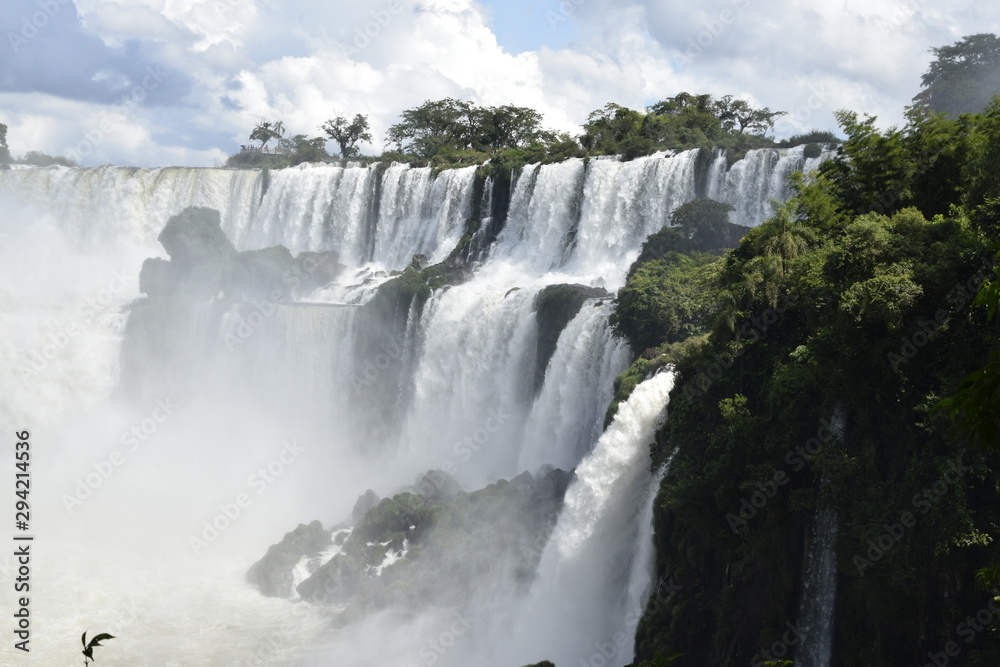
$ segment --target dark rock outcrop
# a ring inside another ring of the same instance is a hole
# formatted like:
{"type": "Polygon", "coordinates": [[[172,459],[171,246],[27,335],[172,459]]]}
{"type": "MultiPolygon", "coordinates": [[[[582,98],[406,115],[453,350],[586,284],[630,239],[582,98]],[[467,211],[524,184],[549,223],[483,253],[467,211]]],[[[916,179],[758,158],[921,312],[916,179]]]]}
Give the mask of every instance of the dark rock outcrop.
{"type": "Polygon", "coordinates": [[[380,501],[379,497],[373,490],[369,489],[358,498],[352,510],[352,520],[355,525],[362,519],[367,512],[378,505],[380,501]]]}
{"type": "Polygon", "coordinates": [[[302,558],[318,556],[332,545],[331,532],[324,529],[318,520],[307,525],[301,524],[292,531],[286,534],[280,542],[271,546],[263,558],[254,564],[246,574],[247,581],[257,587],[262,594],[269,597],[291,597],[293,593],[293,570],[302,558]]]}
{"type": "Polygon", "coordinates": [[[140,275],[140,291],[151,297],[174,296],[213,297],[221,294],[230,300],[263,301],[282,301],[331,283],[344,268],[339,262],[339,255],[335,251],[304,252],[295,258],[285,246],[274,246],[262,249],[238,252],[222,230],[219,211],[202,207],[190,207],[170,218],[158,238],[171,260],[150,257],[144,262],[140,275]]]}
{"type": "Polygon", "coordinates": [[[455,482],[442,471],[431,471],[421,477],[418,487],[428,483],[435,495],[405,491],[380,501],[358,521],[339,554],[300,584],[297,590],[304,600],[320,604],[348,604],[339,621],[345,623],[375,609],[391,607],[402,609],[432,606],[495,605],[495,591],[524,592],[534,578],[544,548],[557,520],[572,473],[550,468],[536,478],[526,472],[508,482],[504,479],[472,493],[457,491],[442,494],[441,489],[455,482]],[[478,591],[490,591],[477,600],[478,591]]]}

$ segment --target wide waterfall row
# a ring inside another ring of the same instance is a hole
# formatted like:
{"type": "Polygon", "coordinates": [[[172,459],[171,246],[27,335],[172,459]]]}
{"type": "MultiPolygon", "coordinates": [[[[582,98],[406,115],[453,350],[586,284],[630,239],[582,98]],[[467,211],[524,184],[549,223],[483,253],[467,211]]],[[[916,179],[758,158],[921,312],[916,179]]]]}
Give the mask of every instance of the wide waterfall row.
{"type": "MultiPolygon", "coordinates": [[[[309,165],[274,171],[170,168],[154,169],[103,167],[89,169],[19,168],[0,174],[0,192],[58,216],[63,227],[81,239],[125,238],[151,245],[168,218],[187,206],[203,206],[220,210],[225,231],[241,250],[282,244],[294,252],[336,249],[349,267],[374,262],[390,269],[403,268],[416,253],[440,262],[455,246],[473,213],[476,167],[442,171],[436,176],[431,169],[399,165],[349,166],[309,165]]],[[[793,171],[814,169],[833,153],[805,159],[803,148],[753,150],[729,168],[725,151],[715,150],[706,174],[697,176],[698,149],[674,155],[663,153],[623,163],[615,158],[573,159],[550,165],[528,165],[516,175],[505,223],[492,254],[512,260],[541,274],[552,269],[595,276],[616,269],[647,235],[669,224],[671,211],[700,194],[734,205],[732,222],[755,227],[771,214],[771,199],[785,200],[792,194],[787,181],[793,171]]],[[[485,184],[486,197],[492,195],[492,183],[485,184]]]]}
{"type": "Polygon", "coordinates": [[[499,236],[494,256],[509,258],[535,271],[559,270],[581,275],[602,275],[606,272],[618,273],[630,263],[629,253],[637,250],[645,237],[667,225],[672,210],[696,197],[695,166],[698,153],[695,149],[673,156],[660,154],[627,162],[610,159],[595,159],[586,164],[579,158],[552,165],[524,167],[512,193],[507,225],[499,236]]]}
{"type": "Polygon", "coordinates": [[[412,168],[405,165],[394,164],[383,171],[381,167],[305,166],[273,172],[259,208],[252,217],[241,220],[229,231],[238,247],[255,248],[281,244],[293,251],[336,249],[350,267],[375,262],[393,268],[405,266],[415,253],[427,255],[432,261],[440,261],[452,250],[465,230],[465,223],[471,215],[475,167],[445,171],[435,177],[430,168],[412,168]]]}
{"type": "Polygon", "coordinates": [[[88,169],[44,168],[22,168],[0,173],[0,193],[19,203],[50,214],[73,241],[91,244],[132,242],[141,245],[151,245],[169,218],[189,206],[203,206],[220,211],[224,227],[230,228],[253,215],[261,196],[262,180],[260,171],[179,168],[139,169],[106,166],[88,169]]]}

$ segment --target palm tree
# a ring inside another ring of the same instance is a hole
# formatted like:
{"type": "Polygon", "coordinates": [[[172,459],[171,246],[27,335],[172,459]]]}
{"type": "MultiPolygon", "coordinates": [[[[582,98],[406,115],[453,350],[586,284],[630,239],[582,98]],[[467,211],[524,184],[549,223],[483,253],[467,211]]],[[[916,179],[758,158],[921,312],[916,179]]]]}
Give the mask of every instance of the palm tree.
{"type": "Polygon", "coordinates": [[[772,200],[771,204],[775,211],[775,215],[762,224],[766,231],[761,248],[765,256],[778,255],[781,260],[780,266],[782,278],[788,275],[788,262],[799,256],[815,239],[815,233],[800,220],[793,217],[791,207],[787,204],[772,200]]]}

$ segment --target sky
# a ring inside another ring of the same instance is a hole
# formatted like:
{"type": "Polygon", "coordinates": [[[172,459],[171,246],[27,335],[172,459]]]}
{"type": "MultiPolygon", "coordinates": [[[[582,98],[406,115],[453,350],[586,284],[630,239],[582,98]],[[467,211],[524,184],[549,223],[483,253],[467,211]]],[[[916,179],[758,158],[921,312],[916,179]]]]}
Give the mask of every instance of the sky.
{"type": "Polygon", "coordinates": [[[965,0],[936,3],[926,0],[706,0],[682,2],[672,0],[377,0],[368,3],[337,0],[4,0],[0,6],[0,121],[9,125],[8,142],[15,157],[32,150],[74,158],[82,165],[116,164],[145,167],[222,165],[262,119],[281,120],[291,134],[320,135],[319,125],[338,113],[368,115],[374,142],[362,147],[365,154],[380,154],[388,127],[398,120],[400,112],[428,100],[455,97],[486,105],[513,104],[539,109],[548,128],[577,134],[590,112],[612,102],[638,109],[683,91],[745,98],[754,104],[788,112],[774,129],[779,138],[814,129],[837,130],[833,111],[845,108],[878,116],[880,126],[899,124],[933,56],[929,50],[1000,25],[1000,3],[965,0]]]}

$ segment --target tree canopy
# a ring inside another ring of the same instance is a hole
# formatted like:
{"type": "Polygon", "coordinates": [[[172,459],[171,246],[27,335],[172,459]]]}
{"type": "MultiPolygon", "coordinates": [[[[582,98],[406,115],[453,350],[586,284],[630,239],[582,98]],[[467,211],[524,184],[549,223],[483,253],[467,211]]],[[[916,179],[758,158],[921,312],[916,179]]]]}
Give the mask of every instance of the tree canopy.
{"type": "Polygon", "coordinates": [[[580,139],[581,145],[589,151],[606,154],[620,154],[628,158],[648,154],[656,150],[697,147],[712,144],[745,148],[757,145],[771,145],[765,138],[766,133],[772,129],[776,120],[785,113],[764,108],[757,108],[745,100],[734,98],[729,95],[715,100],[711,95],[683,92],[649,106],[645,113],[612,103],[591,113],[583,127],[584,132],[580,139]]]}
{"type": "Polygon", "coordinates": [[[921,79],[922,91],[913,98],[914,103],[921,109],[932,112],[945,113],[955,116],[965,113],[978,113],[984,110],[993,95],[1000,93],[1000,39],[989,32],[965,37],[952,45],[932,48],[935,58],[921,79]]]}
{"type": "Polygon", "coordinates": [[[8,128],[6,124],[0,123],[0,163],[9,163],[11,160],[9,149],[7,143],[7,138],[8,128]]]}
{"type": "Polygon", "coordinates": [[[535,143],[554,139],[554,135],[542,129],[542,115],[530,108],[507,105],[496,107],[482,107],[470,102],[449,98],[435,101],[427,101],[422,105],[402,112],[401,121],[388,129],[388,141],[399,149],[426,159],[445,151],[476,151],[484,153],[494,153],[507,149],[524,148],[535,143]]]}
{"type": "Polygon", "coordinates": [[[335,117],[325,122],[320,128],[326,133],[329,138],[338,144],[341,158],[349,158],[358,155],[360,151],[357,146],[358,141],[371,142],[372,138],[369,122],[367,116],[360,114],[356,114],[353,119],[348,119],[345,115],[338,113],[335,117]]]}
{"type": "Polygon", "coordinates": [[[273,123],[263,118],[253,129],[249,137],[251,141],[261,141],[261,148],[264,148],[268,142],[274,139],[280,139],[285,133],[283,122],[279,121],[273,123]]]}

